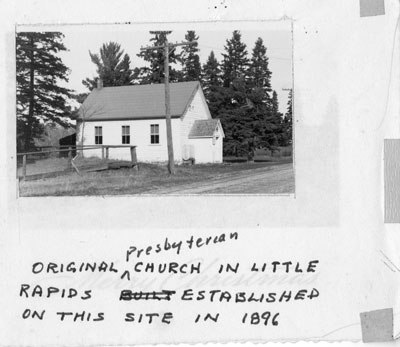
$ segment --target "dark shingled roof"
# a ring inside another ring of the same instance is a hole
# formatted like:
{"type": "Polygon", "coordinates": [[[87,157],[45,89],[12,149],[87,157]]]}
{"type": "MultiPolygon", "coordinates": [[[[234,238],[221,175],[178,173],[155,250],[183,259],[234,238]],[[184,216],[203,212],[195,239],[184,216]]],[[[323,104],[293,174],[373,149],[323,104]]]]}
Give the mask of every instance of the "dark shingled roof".
{"type": "Polygon", "coordinates": [[[219,119],[208,119],[206,120],[196,120],[193,125],[189,134],[189,137],[213,137],[215,131],[219,123],[219,119]]]}
{"type": "MultiPolygon", "coordinates": [[[[164,84],[153,84],[149,85],[138,85],[114,87],[104,87],[101,89],[94,89],[84,102],[80,110],[79,118],[87,120],[140,119],[165,118],[165,95],[164,84]]],[[[197,81],[192,82],[170,83],[170,91],[171,117],[180,117],[184,114],[200,85],[197,81]]]]}

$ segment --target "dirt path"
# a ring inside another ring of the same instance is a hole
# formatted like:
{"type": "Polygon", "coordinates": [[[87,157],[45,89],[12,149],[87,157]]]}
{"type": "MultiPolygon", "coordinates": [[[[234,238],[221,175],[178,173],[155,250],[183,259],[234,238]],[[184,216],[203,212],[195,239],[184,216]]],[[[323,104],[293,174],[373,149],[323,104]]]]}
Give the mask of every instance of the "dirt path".
{"type": "Polygon", "coordinates": [[[221,175],[213,179],[184,185],[166,188],[158,189],[150,192],[151,195],[156,194],[219,194],[283,194],[294,193],[294,178],[293,165],[291,164],[284,164],[271,167],[262,168],[221,175]]]}

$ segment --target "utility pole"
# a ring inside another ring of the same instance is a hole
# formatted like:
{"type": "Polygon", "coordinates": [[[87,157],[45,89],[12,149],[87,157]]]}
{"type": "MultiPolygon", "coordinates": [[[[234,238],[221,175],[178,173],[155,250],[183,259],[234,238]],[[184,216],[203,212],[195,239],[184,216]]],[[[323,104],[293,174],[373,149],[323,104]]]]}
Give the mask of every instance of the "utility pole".
{"type": "Polygon", "coordinates": [[[170,99],[169,74],[169,55],[175,47],[180,46],[185,46],[193,44],[198,41],[185,42],[172,44],[168,42],[167,38],[166,38],[163,46],[153,46],[142,48],[141,47],[141,51],[164,49],[164,75],[165,97],[165,102],[166,124],[167,139],[168,155],[168,170],[171,175],[175,175],[174,154],[173,150],[172,127],[171,122],[170,99]]]}
{"type": "Polygon", "coordinates": [[[164,75],[165,97],[166,124],[167,137],[168,157],[168,170],[171,175],[175,175],[174,154],[173,150],[172,127],[171,120],[170,103],[170,99],[169,76],[169,48],[168,41],[166,38],[164,49],[164,75]]]}

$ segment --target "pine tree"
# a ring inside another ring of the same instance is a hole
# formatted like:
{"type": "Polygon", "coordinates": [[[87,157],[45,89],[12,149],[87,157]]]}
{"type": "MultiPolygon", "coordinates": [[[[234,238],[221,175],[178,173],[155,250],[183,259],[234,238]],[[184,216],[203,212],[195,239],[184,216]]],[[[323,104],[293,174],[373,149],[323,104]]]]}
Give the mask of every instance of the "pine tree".
{"type": "Polygon", "coordinates": [[[279,105],[277,92],[274,90],[272,95],[271,104],[271,110],[273,113],[274,114],[278,114],[279,112],[279,105]]]}
{"type": "Polygon", "coordinates": [[[221,109],[224,102],[225,104],[225,94],[222,85],[221,72],[220,65],[213,51],[211,51],[206,63],[202,66],[201,80],[203,91],[209,107],[212,116],[217,118],[218,113],[221,109]]]}
{"type": "Polygon", "coordinates": [[[248,97],[254,106],[253,110],[249,117],[252,123],[254,138],[254,148],[265,148],[274,152],[279,144],[282,134],[282,115],[279,111],[278,93],[271,90],[271,72],[269,68],[268,58],[266,54],[267,50],[263,43],[262,39],[258,38],[255,43],[252,53],[247,84],[248,88],[248,97]],[[272,91],[272,97],[269,96],[272,91]]]}
{"type": "Polygon", "coordinates": [[[279,112],[279,104],[277,91],[273,90],[272,97],[270,103],[270,112],[266,113],[269,115],[266,118],[267,126],[267,134],[270,139],[270,149],[273,151],[282,141],[284,129],[283,128],[283,116],[281,112],[279,112]]]}
{"type": "Polygon", "coordinates": [[[288,96],[287,109],[286,116],[290,119],[292,119],[292,106],[293,96],[292,89],[290,89],[288,96]]]}
{"type": "Polygon", "coordinates": [[[240,156],[244,155],[248,153],[248,141],[252,138],[251,129],[249,125],[247,114],[248,110],[238,107],[239,108],[226,109],[222,109],[218,117],[220,118],[224,131],[225,135],[224,144],[224,155],[231,155],[240,156]]]}
{"type": "Polygon", "coordinates": [[[97,76],[93,79],[87,78],[81,82],[90,90],[96,88],[98,79],[101,78],[105,87],[112,86],[120,86],[133,84],[132,83],[134,76],[130,66],[130,58],[128,54],[124,54],[124,52],[119,44],[115,42],[110,42],[102,45],[99,54],[92,54],[89,50],[89,53],[91,60],[97,67],[97,76]]]}
{"type": "Polygon", "coordinates": [[[221,71],[219,62],[218,62],[213,51],[211,51],[206,63],[203,65],[201,78],[203,86],[203,88],[205,92],[212,87],[217,86],[221,86],[221,71]]]}
{"type": "Polygon", "coordinates": [[[225,133],[224,146],[224,151],[225,155],[233,155],[240,156],[249,153],[249,149],[253,147],[254,137],[251,116],[255,109],[254,105],[247,96],[246,85],[246,81],[243,76],[239,78],[236,78],[228,88],[223,86],[217,87],[213,93],[211,98],[214,102],[213,108],[216,110],[216,115],[221,121],[225,133]]]}
{"type": "MultiPolygon", "coordinates": [[[[140,84],[164,83],[164,53],[163,49],[158,49],[156,50],[148,50],[140,52],[137,56],[141,58],[150,64],[150,66],[141,67],[141,68],[135,71],[135,73],[140,84]]],[[[174,50],[172,50],[169,55],[170,69],[169,74],[170,82],[177,82],[182,80],[182,72],[174,69],[171,65],[180,63],[180,58],[174,50]]],[[[155,35],[150,40],[153,46],[163,46],[168,36],[173,31],[150,31],[150,34],[155,35]]]]}
{"type": "Polygon", "coordinates": [[[224,151],[225,155],[234,155],[238,156],[248,153],[252,142],[253,136],[251,122],[249,118],[254,106],[248,96],[248,90],[247,85],[249,62],[247,55],[246,45],[241,40],[241,35],[239,31],[234,31],[231,39],[226,41],[225,50],[223,54],[223,61],[221,65],[222,86],[217,88],[212,94],[213,98],[217,100],[214,107],[217,109],[217,115],[221,120],[225,132],[224,151]]]}
{"type": "Polygon", "coordinates": [[[252,52],[252,56],[249,71],[249,79],[252,81],[250,82],[253,88],[254,87],[262,89],[267,96],[267,93],[271,92],[271,72],[269,69],[269,62],[268,58],[266,54],[267,50],[263,43],[263,39],[258,38],[256,42],[252,52]]]}
{"type": "Polygon", "coordinates": [[[63,126],[68,126],[69,124],[66,117],[68,113],[66,103],[70,96],[71,91],[58,85],[60,81],[68,81],[69,70],[64,64],[58,54],[59,53],[67,50],[62,41],[65,36],[59,32],[21,32],[16,34],[16,69],[17,91],[17,139],[18,151],[23,150],[28,151],[34,147],[33,139],[40,136],[43,132],[45,123],[56,123],[63,126]]]}
{"type": "Polygon", "coordinates": [[[223,75],[224,87],[230,87],[234,80],[240,77],[245,77],[247,76],[249,60],[247,54],[246,46],[241,40],[241,33],[235,29],[231,39],[226,41],[226,45],[224,47],[226,53],[223,53],[223,60],[222,67],[223,75]]]}
{"type": "MultiPolygon", "coordinates": [[[[201,70],[200,58],[198,54],[199,50],[197,42],[184,46],[180,57],[182,65],[182,72],[183,76],[182,77],[183,81],[196,81],[200,80],[201,70]]],[[[185,41],[190,42],[197,41],[199,38],[194,31],[188,31],[185,37],[185,41]]]]}
{"type": "Polygon", "coordinates": [[[292,142],[292,104],[293,98],[292,89],[290,89],[288,96],[287,109],[286,113],[283,119],[283,127],[282,146],[286,146],[291,144],[292,142]]]}

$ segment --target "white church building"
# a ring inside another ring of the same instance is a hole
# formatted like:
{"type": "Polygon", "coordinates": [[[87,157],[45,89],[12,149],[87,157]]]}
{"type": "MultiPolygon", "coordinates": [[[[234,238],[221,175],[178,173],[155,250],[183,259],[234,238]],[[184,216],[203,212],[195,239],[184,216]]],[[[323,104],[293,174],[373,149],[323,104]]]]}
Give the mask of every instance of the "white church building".
{"type": "MultiPolygon", "coordinates": [[[[115,87],[99,87],[91,92],[80,108],[77,124],[77,145],[129,145],[136,146],[137,160],[143,162],[163,162],[168,160],[165,108],[165,97],[164,84],[152,84],[150,85],[138,85],[115,87]]],[[[212,119],[202,90],[199,82],[182,82],[180,83],[170,83],[170,98],[172,131],[174,155],[176,163],[193,158],[196,163],[222,163],[222,158],[224,133],[219,119],[212,119]]],[[[109,148],[109,159],[115,159],[130,160],[130,148],[109,148]]],[[[84,156],[102,156],[102,149],[82,151],[84,156]]]]}

